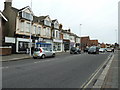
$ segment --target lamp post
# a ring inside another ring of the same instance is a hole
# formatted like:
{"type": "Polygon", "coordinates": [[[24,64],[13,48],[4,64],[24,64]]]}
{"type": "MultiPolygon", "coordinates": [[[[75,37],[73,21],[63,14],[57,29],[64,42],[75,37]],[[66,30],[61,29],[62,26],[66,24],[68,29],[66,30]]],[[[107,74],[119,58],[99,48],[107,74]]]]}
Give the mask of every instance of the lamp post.
{"type": "MultiPolygon", "coordinates": [[[[32,43],[31,40],[32,42],[31,37],[31,33],[32,29],[31,31],[32,27],[32,11],[30,14],[31,19],[30,17],[30,38],[29,43],[30,41],[29,49],[30,47],[30,51],[29,55],[31,56],[31,47],[32,43]]],[[[31,12],[32,10],[32,0],[31,1],[31,12]]]]}
{"type": "Polygon", "coordinates": [[[80,47],[82,51],[82,47],[81,38],[81,30],[82,32],[81,28],[82,30],[81,26],[82,28],[82,24],[80,24],[80,32],[79,30],[80,36],[80,47]]]}

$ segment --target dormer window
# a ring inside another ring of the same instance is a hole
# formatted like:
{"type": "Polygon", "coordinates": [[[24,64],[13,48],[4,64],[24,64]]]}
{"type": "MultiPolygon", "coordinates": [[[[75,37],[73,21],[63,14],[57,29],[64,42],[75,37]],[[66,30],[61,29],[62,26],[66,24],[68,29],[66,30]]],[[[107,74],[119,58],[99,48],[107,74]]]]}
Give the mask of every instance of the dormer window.
{"type": "Polygon", "coordinates": [[[48,26],[51,26],[51,22],[47,20],[44,20],[44,24],[48,26]]]}
{"type": "Polygon", "coordinates": [[[33,18],[32,14],[28,13],[23,11],[23,12],[20,13],[21,18],[28,19],[26,20],[31,20],[32,22],[33,18]]]}
{"type": "Polygon", "coordinates": [[[60,24],[56,23],[54,24],[54,28],[59,29],[59,25],[60,24]]]}

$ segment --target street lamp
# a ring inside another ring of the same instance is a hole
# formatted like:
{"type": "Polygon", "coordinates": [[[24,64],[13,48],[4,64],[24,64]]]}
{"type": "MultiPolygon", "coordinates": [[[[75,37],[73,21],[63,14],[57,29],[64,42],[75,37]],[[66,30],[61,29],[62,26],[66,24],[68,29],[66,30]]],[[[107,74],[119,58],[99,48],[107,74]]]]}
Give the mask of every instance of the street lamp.
{"type": "Polygon", "coordinates": [[[79,34],[80,32],[80,48],[82,49],[81,37],[82,27],[81,29],[82,25],[81,23],[80,25],[80,29],[79,34]]]}
{"type": "MultiPolygon", "coordinates": [[[[32,11],[30,14],[31,19],[30,17],[30,40],[29,38],[30,46],[29,44],[30,51],[29,55],[31,56],[31,44],[32,46],[31,37],[31,33],[32,29],[31,31],[32,27],[32,11]]],[[[31,1],[31,12],[32,10],[32,0],[31,1]]]]}

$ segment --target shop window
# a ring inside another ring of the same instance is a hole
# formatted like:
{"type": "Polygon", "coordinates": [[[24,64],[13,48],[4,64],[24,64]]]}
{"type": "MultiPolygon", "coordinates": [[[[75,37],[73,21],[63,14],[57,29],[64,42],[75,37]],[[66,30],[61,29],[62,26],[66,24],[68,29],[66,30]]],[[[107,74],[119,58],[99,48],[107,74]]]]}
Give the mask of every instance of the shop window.
{"type": "Polygon", "coordinates": [[[17,50],[22,51],[26,51],[27,49],[28,47],[29,49],[29,43],[25,42],[21,42],[20,40],[19,45],[19,49],[17,50]]]}

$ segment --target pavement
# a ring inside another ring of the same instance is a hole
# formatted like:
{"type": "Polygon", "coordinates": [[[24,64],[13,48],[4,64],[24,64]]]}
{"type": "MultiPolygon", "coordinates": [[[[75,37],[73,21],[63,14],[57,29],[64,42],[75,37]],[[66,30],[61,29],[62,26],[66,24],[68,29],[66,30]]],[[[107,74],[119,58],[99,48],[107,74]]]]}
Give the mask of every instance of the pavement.
{"type": "MultiPolygon", "coordinates": [[[[11,61],[15,61],[19,60],[32,58],[33,57],[28,54],[12,54],[10,55],[4,56],[0,56],[0,61],[5,62],[11,61]]],[[[68,52],[56,52],[56,55],[60,55],[70,53],[68,52]]]]}
{"type": "Polygon", "coordinates": [[[118,73],[118,67],[119,67],[118,63],[119,57],[118,59],[119,54],[118,56],[118,51],[116,51],[111,58],[107,64],[105,68],[101,74],[98,78],[94,86],[92,87],[95,88],[102,88],[100,89],[107,90],[107,89],[110,90],[108,89],[120,90],[119,88],[119,84],[118,77],[119,76],[118,73]]]}
{"type": "MultiPolygon", "coordinates": [[[[113,88],[117,90],[118,90],[119,86],[120,81],[119,83],[118,80],[118,66],[119,68],[118,61],[119,63],[118,59],[119,61],[119,55],[117,54],[119,54],[117,50],[116,53],[115,52],[114,57],[112,61],[109,69],[105,78],[104,82],[102,86],[102,88],[113,88]]],[[[119,88],[119,90],[120,90],[120,89],[119,88]]]]}
{"type": "MultiPolygon", "coordinates": [[[[118,88],[119,84],[117,83],[120,83],[118,80],[118,66],[119,68],[118,61],[119,63],[118,59],[119,61],[119,55],[118,55],[120,51],[118,52],[117,50],[114,54],[114,55],[113,59],[109,62],[104,71],[105,71],[106,75],[104,77],[100,76],[99,79],[101,77],[103,79],[103,83],[100,85],[98,85],[98,82],[100,83],[100,79],[99,82],[98,80],[93,88],[101,88],[105,89],[109,88],[113,88],[117,90],[118,90],[119,86],[118,88]]],[[[1,57],[2,57],[2,61],[1,59],[0,61],[4,62],[9,61],[21,60],[27,58],[33,58],[26,54],[11,54],[13,55],[6,56],[0,56],[1,57]]],[[[61,53],[56,53],[56,55],[60,55],[68,53],[69,52],[59,52],[61,53]]]]}

